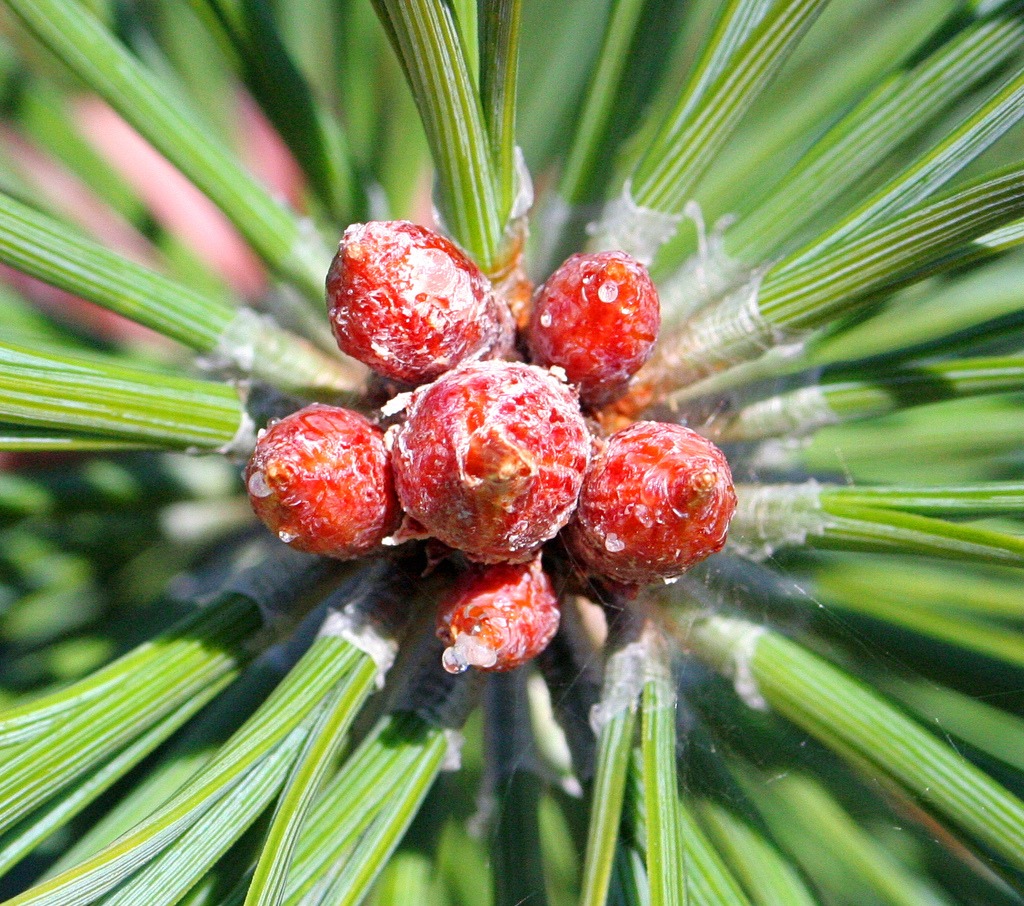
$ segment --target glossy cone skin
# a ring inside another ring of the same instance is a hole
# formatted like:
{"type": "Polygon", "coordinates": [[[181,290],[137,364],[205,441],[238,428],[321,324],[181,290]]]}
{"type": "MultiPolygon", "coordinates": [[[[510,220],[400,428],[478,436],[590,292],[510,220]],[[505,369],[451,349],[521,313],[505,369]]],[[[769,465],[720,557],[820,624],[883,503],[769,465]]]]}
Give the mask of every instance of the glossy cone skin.
{"type": "Polygon", "coordinates": [[[260,437],[244,475],[252,507],[259,518],[284,541],[297,550],[342,559],[356,558],[378,549],[383,538],[395,530],[400,514],[394,490],[392,471],[381,431],[359,414],[345,409],[313,404],[271,425],[260,437]]]}
{"type": "Polygon", "coordinates": [[[628,380],[650,356],[660,325],[660,305],[657,291],[644,266],[625,252],[608,251],[599,253],[573,255],[554,272],[537,292],[527,335],[531,355],[536,363],[561,367],[570,382],[577,385],[583,402],[594,407],[609,402],[625,390],[628,380]]]}
{"type": "Polygon", "coordinates": [[[590,437],[573,391],[545,370],[522,364],[496,361],[464,365],[414,393],[405,424],[394,433],[392,451],[397,491],[403,508],[427,533],[479,562],[526,561],[567,523],[575,506],[589,459],[590,437]]]}
{"type": "Polygon", "coordinates": [[[558,602],[549,578],[544,572],[539,557],[528,564],[500,564],[475,569],[465,574],[439,606],[437,617],[437,636],[449,644],[441,661],[448,672],[461,674],[471,665],[487,671],[505,671],[518,667],[535,657],[547,647],[558,628],[560,617],[558,602]]]}
{"type": "Polygon", "coordinates": [[[387,378],[409,384],[418,384],[435,378],[464,361],[502,354],[511,347],[513,324],[507,305],[496,297],[482,272],[452,242],[432,231],[403,220],[355,224],[346,229],[327,277],[327,305],[332,328],[341,349],[387,378]]]}
{"type": "Polygon", "coordinates": [[[686,427],[658,422],[638,422],[612,435],[587,476],[576,514],[563,536],[570,554],[584,570],[626,585],[640,585],[676,576],[723,547],[736,502],[730,469],[722,452],[708,440],[686,427]]]}

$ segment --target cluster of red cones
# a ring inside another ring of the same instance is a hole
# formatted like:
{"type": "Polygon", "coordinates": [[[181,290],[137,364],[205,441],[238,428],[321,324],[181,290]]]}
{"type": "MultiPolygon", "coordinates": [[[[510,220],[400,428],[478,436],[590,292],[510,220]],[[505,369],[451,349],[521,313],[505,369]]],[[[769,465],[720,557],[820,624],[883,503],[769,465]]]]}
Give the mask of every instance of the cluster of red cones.
{"type": "Polygon", "coordinates": [[[571,256],[537,291],[524,328],[517,337],[510,309],[473,262],[444,237],[409,222],[378,222],[349,226],[327,277],[327,305],[340,349],[366,364],[397,391],[411,391],[403,405],[386,407],[394,422],[385,430],[361,413],[315,404],[273,423],[262,433],[244,475],[254,511],[268,527],[296,549],[340,559],[353,559],[414,538],[433,538],[470,561],[463,576],[438,608],[437,631],[448,644],[443,663],[448,671],[514,669],[546,647],[558,627],[558,597],[541,564],[542,548],[558,536],[577,571],[623,588],[676,577],[723,546],[736,501],[731,476],[723,453],[704,437],[680,425],[640,420],[603,437],[599,410],[619,397],[653,350],[660,321],[658,294],[643,265],[621,251],[571,256]]]}

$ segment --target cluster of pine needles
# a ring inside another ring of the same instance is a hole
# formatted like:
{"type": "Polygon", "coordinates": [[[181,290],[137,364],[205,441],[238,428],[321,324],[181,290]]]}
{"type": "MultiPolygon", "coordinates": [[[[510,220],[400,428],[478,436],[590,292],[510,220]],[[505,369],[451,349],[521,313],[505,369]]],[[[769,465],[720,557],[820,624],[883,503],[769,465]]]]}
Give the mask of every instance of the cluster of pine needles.
{"type": "Polygon", "coordinates": [[[465,906],[1007,904],[1024,902],[1024,472],[1024,4],[1007,0],[2,0],[0,25],[0,894],[10,906],[339,906],[345,904],[465,906]],[[291,552],[255,523],[238,474],[262,424],[314,400],[351,405],[365,393],[366,370],[339,354],[324,314],[323,279],[344,226],[373,218],[434,219],[497,283],[522,287],[577,250],[622,249],[649,263],[662,297],[663,325],[640,414],[696,428],[727,451],[740,500],[726,549],[674,583],[650,588],[624,607],[599,595],[565,595],[561,633],[537,664],[504,675],[447,677],[426,617],[449,578],[401,558],[338,563],[291,552]]]}

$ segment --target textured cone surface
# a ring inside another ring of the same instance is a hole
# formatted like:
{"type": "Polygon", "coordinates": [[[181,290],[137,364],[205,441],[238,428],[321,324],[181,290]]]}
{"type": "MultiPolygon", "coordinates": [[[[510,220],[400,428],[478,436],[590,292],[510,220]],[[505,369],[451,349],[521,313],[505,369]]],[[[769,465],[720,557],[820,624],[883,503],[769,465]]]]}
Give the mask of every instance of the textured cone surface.
{"type": "Polygon", "coordinates": [[[465,360],[503,353],[511,344],[512,321],[507,306],[495,296],[485,276],[452,242],[432,231],[405,221],[385,221],[351,225],[345,232],[327,277],[327,302],[332,328],[341,349],[386,377],[413,385],[431,380],[465,360]]]}
{"type": "Polygon", "coordinates": [[[471,665],[488,671],[505,671],[519,666],[540,654],[548,645],[558,628],[560,614],[557,600],[550,579],[543,570],[539,557],[529,564],[497,564],[473,570],[465,574],[439,606],[437,616],[437,635],[451,646],[445,653],[444,666],[451,672],[461,672],[471,665]]]}
{"type": "Polygon", "coordinates": [[[314,404],[275,423],[262,434],[244,475],[254,513],[280,538],[299,550],[345,560],[372,552],[395,527],[399,516],[391,467],[381,431],[359,414],[345,409],[314,404]]]}
{"type": "Polygon", "coordinates": [[[627,584],[642,584],[676,576],[723,547],[736,502],[730,469],[721,451],[707,439],[685,427],[657,422],[638,422],[612,435],[587,476],[576,515],[564,535],[570,552],[587,571],[627,584]]]}
{"type": "Polygon", "coordinates": [[[404,510],[432,536],[480,562],[525,561],[566,524],[576,503],[589,458],[590,438],[574,394],[545,370],[517,363],[487,362],[464,365],[414,394],[406,423],[396,432],[393,451],[397,490],[404,510]]]}
{"type": "Polygon", "coordinates": [[[625,389],[628,380],[650,356],[660,325],[660,306],[657,291],[645,267],[625,252],[610,251],[598,253],[573,255],[552,274],[537,292],[528,332],[528,343],[535,363],[561,367],[570,382],[578,385],[581,397],[587,404],[598,405],[608,402],[625,389]]]}

